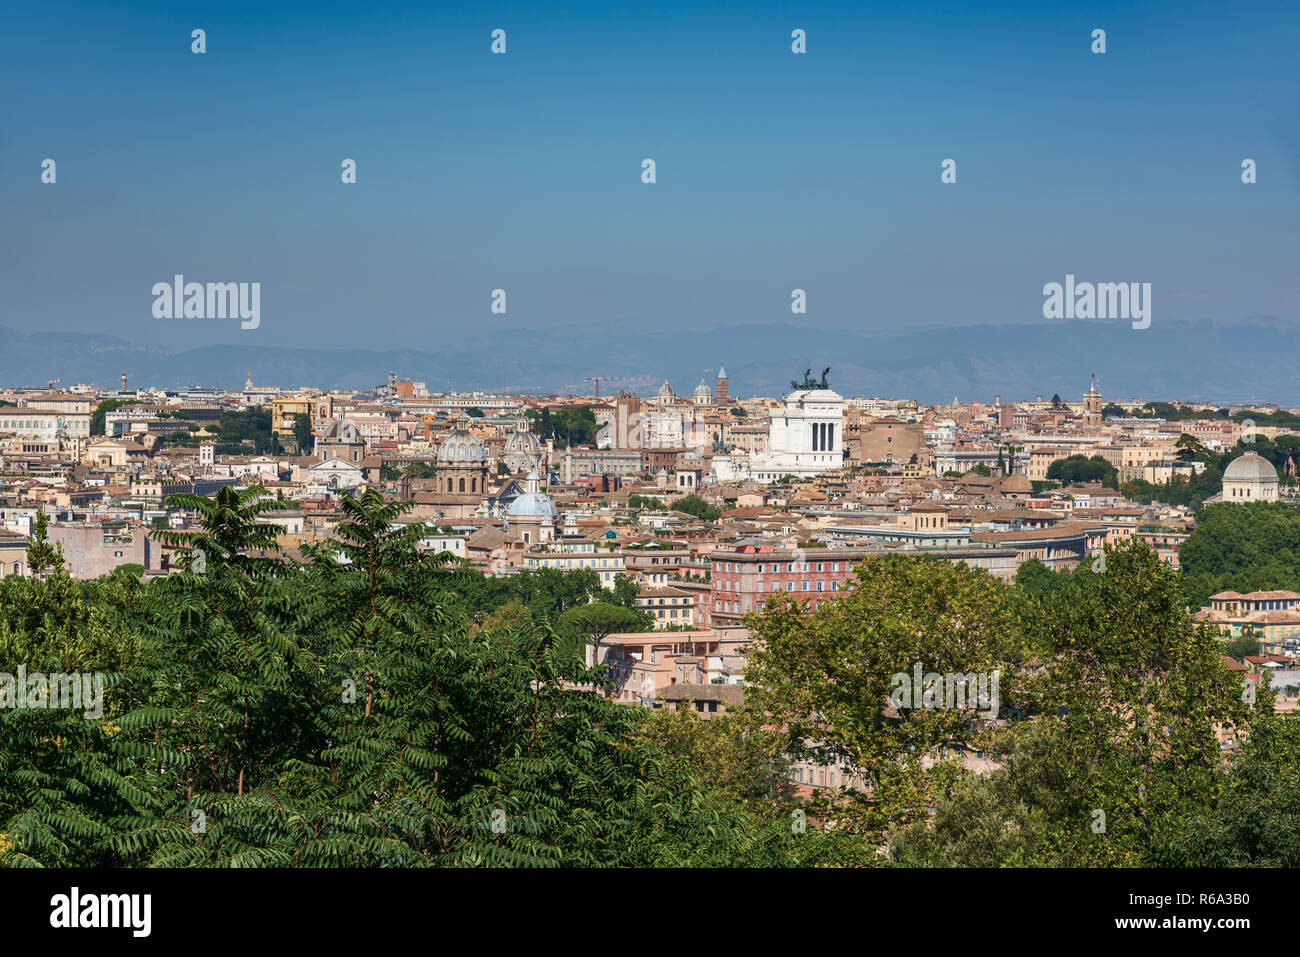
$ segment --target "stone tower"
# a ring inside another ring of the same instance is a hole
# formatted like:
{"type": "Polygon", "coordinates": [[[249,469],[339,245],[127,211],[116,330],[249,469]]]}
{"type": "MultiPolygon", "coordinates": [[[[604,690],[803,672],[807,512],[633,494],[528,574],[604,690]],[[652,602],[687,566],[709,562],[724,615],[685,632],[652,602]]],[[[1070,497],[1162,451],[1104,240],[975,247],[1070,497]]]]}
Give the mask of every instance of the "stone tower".
{"type": "Polygon", "coordinates": [[[1091,378],[1091,385],[1089,391],[1083,395],[1083,425],[1085,429],[1092,430],[1100,429],[1102,424],[1102,413],[1103,405],[1102,396],[1097,386],[1095,374],[1091,378]]]}

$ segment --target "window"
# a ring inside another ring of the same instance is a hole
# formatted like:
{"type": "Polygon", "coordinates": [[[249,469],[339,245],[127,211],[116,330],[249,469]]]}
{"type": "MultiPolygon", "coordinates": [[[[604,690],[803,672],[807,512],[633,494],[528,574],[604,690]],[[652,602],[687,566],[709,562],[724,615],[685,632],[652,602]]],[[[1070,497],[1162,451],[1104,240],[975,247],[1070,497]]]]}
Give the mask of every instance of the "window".
{"type": "Polygon", "coordinates": [[[824,581],[819,580],[817,583],[817,592],[823,592],[825,583],[824,581]]]}
{"type": "Polygon", "coordinates": [[[805,592],[810,591],[810,583],[805,579],[801,584],[801,590],[805,592]]]}
{"type": "Polygon", "coordinates": [[[794,592],[794,582],[790,581],[786,583],[786,588],[787,592],[794,592]]]}

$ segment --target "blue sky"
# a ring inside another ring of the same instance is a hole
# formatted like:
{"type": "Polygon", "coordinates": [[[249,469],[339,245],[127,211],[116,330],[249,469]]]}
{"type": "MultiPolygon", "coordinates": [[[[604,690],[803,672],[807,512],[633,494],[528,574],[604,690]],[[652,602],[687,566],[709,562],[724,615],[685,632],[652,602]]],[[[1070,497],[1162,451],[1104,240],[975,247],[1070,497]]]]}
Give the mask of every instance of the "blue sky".
{"type": "Polygon", "coordinates": [[[0,285],[0,326],[107,333],[140,342],[413,346],[435,352],[442,338],[497,325],[561,330],[596,359],[609,325],[644,322],[685,329],[790,320],[790,289],[807,289],[809,327],[858,330],[989,322],[1042,322],[1042,284],[1065,279],[1152,282],[1155,320],[1299,317],[1300,141],[1295,50],[1300,4],[1266,3],[980,4],[828,4],[510,5],[442,9],[442,4],[54,4],[13,6],[0,36],[0,285]],[[150,287],[178,272],[195,281],[261,281],[262,326],[155,320],[150,287]],[[489,293],[507,289],[508,316],[490,315],[489,293]],[[1240,184],[1242,158],[1258,161],[1258,185],[1240,184]],[[490,55],[490,31],[507,30],[508,54],[490,55]],[[957,160],[958,183],[940,184],[940,161],[957,160]],[[58,184],[40,183],[40,161],[57,160],[58,184]],[[790,31],[807,30],[808,54],[791,54],[790,31]],[[340,183],[342,159],[357,160],[358,184],[340,183]],[[189,52],[194,27],[207,30],[207,54],[189,52]],[[1090,53],[1090,32],[1106,29],[1108,53],[1090,53]],[[644,157],[656,159],[658,183],[640,183],[644,157]]]}

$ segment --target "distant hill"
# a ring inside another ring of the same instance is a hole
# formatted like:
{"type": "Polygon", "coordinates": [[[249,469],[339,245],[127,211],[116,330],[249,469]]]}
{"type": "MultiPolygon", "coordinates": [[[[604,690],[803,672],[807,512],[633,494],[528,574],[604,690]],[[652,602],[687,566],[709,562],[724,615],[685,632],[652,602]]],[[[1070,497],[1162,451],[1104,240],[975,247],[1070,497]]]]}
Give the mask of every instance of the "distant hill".
{"type": "MultiPolygon", "coordinates": [[[[594,337],[588,328],[496,329],[438,341],[432,348],[380,349],[272,348],[255,345],[213,345],[176,351],[157,344],[141,345],[110,336],[16,331],[0,325],[0,385],[39,385],[52,378],[112,386],[124,371],[134,386],[181,387],[192,383],[238,389],[251,371],[255,382],[269,385],[365,388],[385,381],[389,370],[427,383],[431,390],[460,389],[591,392],[585,375],[626,376],[643,395],[666,376],[678,392],[689,394],[703,376],[712,388],[717,362],[726,364],[732,395],[780,395],[810,367],[816,376],[828,365],[830,385],[842,394],[911,397],[928,402],[1029,398],[1056,393],[1073,400],[1083,393],[1093,372],[1107,398],[1141,397],[1225,402],[1266,401],[1300,407],[1300,324],[1265,319],[1234,322],[1170,321],[1139,331],[1117,322],[1053,322],[842,332],[787,324],[723,326],[686,333],[612,326],[594,337]]],[[[604,395],[626,385],[615,380],[601,384],[604,395]]]]}

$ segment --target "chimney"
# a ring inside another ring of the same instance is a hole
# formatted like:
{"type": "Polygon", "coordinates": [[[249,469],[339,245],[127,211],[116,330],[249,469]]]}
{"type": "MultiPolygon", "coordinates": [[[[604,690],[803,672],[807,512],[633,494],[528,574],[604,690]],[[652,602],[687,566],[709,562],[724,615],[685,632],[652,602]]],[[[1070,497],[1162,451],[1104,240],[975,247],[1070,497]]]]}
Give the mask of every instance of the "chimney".
{"type": "Polygon", "coordinates": [[[127,390],[127,374],[122,374],[120,378],[121,386],[121,392],[125,393],[127,390]]]}

